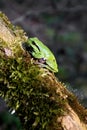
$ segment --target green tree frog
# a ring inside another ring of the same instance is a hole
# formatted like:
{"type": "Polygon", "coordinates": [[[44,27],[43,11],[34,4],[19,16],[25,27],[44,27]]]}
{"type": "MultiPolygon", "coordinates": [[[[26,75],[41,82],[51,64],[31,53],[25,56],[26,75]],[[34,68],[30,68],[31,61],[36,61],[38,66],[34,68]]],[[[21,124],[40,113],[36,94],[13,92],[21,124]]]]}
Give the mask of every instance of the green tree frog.
{"type": "Polygon", "coordinates": [[[42,65],[41,66],[46,68],[53,72],[58,72],[58,68],[56,60],[53,54],[48,47],[43,44],[38,38],[34,37],[35,38],[29,38],[27,42],[26,43],[22,43],[22,46],[24,50],[28,51],[31,55],[32,56],[36,59],[38,60],[38,64],[42,65]]]}

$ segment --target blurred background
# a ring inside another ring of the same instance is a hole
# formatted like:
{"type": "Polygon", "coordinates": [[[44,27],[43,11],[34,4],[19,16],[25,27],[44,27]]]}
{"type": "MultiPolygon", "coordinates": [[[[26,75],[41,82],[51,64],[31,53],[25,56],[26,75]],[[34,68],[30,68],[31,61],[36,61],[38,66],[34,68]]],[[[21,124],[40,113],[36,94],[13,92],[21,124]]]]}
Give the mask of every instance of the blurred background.
{"type": "Polygon", "coordinates": [[[60,81],[65,83],[67,88],[71,91],[75,93],[75,94],[83,105],[87,108],[87,1],[85,0],[42,0],[0,0],[0,11],[1,11],[7,15],[7,16],[13,24],[19,26],[24,29],[24,31],[28,33],[26,34],[30,37],[37,37],[51,49],[56,57],[59,68],[59,72],[55,75],[59,78],[60,81]]]}

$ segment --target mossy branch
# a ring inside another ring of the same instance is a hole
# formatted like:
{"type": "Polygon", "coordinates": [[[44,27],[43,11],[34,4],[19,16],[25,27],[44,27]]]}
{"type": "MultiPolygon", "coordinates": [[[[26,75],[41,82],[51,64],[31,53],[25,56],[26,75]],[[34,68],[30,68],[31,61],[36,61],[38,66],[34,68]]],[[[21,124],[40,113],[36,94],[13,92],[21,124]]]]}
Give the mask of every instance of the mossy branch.
{"type": "Polygon", "coordinates": [[[22,49],[21,43],[26,41],[27,37],[22,29],[11,24],[7,17],[2,13],[0,13],[0,96],[4,98],[7,102],[8,106],[16,110],[16,112],[20,119],[25,130],[37,130],[35,129],[42,130],[87,130],[87,110],[79,104],[79,103],[75,96],[67,90],[65,86],[60,82],[58,80],[55,76],[55,75],[50,72],[49,71],[34,64],[34,59],[22,49]]]}

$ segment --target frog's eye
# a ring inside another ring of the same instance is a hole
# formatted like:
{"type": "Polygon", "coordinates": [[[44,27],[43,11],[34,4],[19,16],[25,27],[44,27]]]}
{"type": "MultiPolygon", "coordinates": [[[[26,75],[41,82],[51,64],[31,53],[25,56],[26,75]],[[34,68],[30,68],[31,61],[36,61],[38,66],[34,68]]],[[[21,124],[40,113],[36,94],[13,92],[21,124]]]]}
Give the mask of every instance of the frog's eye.
{"type": "Polygon", "coordinates": [[[22,45],[23,49],[31,53],[35,51],[34,50],[32,46],[27,45],[27,43],[22,43],[22,45]]]}

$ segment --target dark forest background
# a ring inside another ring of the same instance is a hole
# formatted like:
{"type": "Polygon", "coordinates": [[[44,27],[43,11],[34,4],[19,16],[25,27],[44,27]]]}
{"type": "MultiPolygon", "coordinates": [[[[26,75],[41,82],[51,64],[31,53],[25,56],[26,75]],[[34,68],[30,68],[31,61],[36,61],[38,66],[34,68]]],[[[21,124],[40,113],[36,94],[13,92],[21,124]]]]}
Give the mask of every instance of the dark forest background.
{"type": "Polygon", "coordinates": [[[55,75],[59,78],[59,80],[65,83],[68,89],[74,92],[84,106],[87,107],[87,1],[85,0],[34,0],[0,0],[0,10],[7,15],[7,16],[13,24],[19,26],[24,29],[24,31],[28,33],[26,34],[30,37],[37,37],[50,48],[53,52],[57,60],[59,68],[59,72],[55,75]]]}

